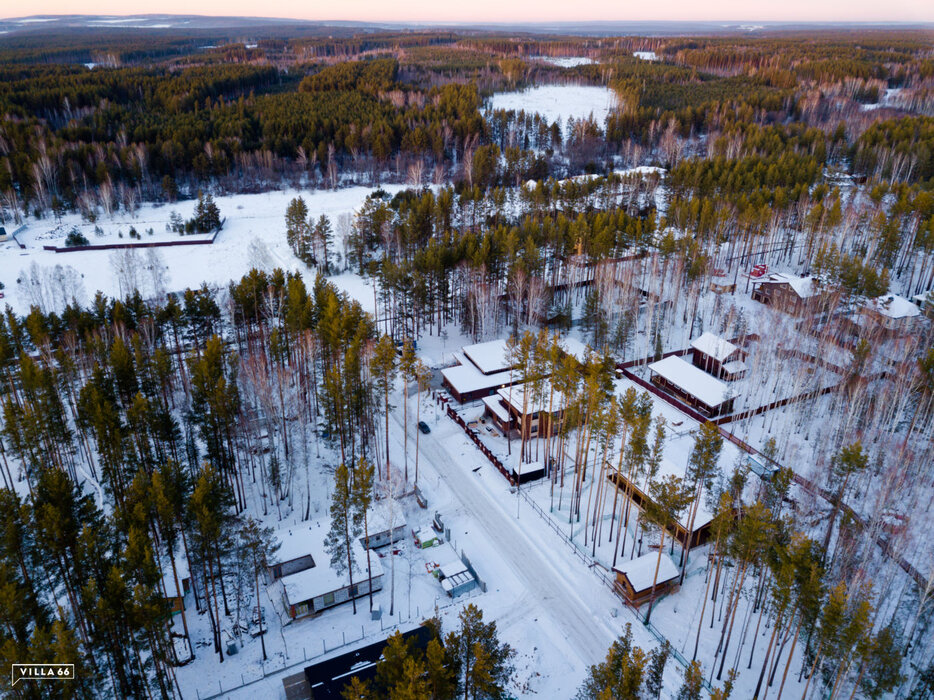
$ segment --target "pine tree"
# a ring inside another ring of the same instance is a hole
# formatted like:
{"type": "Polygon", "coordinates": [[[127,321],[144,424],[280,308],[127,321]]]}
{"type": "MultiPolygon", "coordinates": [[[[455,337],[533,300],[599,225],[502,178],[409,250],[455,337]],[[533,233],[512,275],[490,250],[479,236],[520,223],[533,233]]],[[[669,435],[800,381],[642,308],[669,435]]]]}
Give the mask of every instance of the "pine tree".
{"type": "Polygon", "coordinates": [[[670,655],[670,644],[666,639],[660,647],[652,651],[645,681],[645,690],[649,698],[659,698],[663,685],[663,678],[665,666],[670,655]]]}
{"type": "Polygon", "coordinates": [[[703,687],[703,674],[700,662],[695,660],[691,662],[684,672],[684,681],[676,696],[676,700],[700,700],[703,687]]]}
{"type": "Polygon", "coordinates": [[[205,465],[195,482],[188,506],[189,516],[192,522],[192,546],[198,554],[205,594],[208,599],[214,634],[215,649],[222,663],[223,657],[221,625],[217,590],[220,586],[226,615],[229,611],[224,587],[222,558],[221,553],[229,551],[233,519],[230,513],[234,500],[230,490],[219,473],[210,465],[205,465]]]}
{"type": "Polygon", "coordinates": [[[286,230],[286,237],[290,248],[297,257],[304,262],[308,263],[310,254],[308,242],[309,236],[308,227],[308,208],[303,198],[299,197],[291,200],[287,207],[285,216],[286,230]]]}
{"type": "MultiPolygon", "coordinates": [[[[331,558],[331,566],[339,574],[348,573],[351,590],[355,589],[353,577],[355,564],[353,543],[360,535],[362,529],[357,515],[350,469],[342,462],[335,471],[335,483],[330,507],[331,527],[325,541],[325,547],[331,558]]],[[[356,596],[352,595],[353,611],[356,615],[356,596]]]]}
{"type": "Polygon", "coordinates": [[[404,465],[404,479],[408,483],[408,411],[407,388],[410,382],[417,379],[415,372],[417,360],[412,343],[408,338],[404,342],[398,365],[399,372],[402,382],[403,419],[404,465]]]}
{"type": "Polygon", "coordinates": [[[468,604],[459,614],[460,625],[458,630],[448,635],[445,644],[446,650],[450,653],[458,671],[458,686],[465,700],[471,697],[478,697],[498,699],[505,697],[505,685],[512,671],[510,660],[515,653],[509,645],[498,640],[495,622],[483,623],[483,612],[473,604],[468,604]]]}
{"type": "Polygon", "coordinates": [[[836,482],[840,484],[833,497],[833,507],[823,543],[823,550],[826,556],[830,543],[836,519],[846,494],[850,479],[854,475],[864,471],[869,465],[868,457],[863,451],[861,442],[857,442],[842,448],[838,454],[834,457],[832,465],[832,474],[836,482]]]}
{"type": "Polygon", "coordinates": [[[265,568],[275,552],[280,546],[276,540],[272,528],[264,527],[250,516],[240,525],[239,536],[240,542],[247,554],[250,567],[254,578],[255,592],[255,603],[256,613],[259,625],[259,633],[264,661],[267,660],[265,644],[264,615],[260,597],[259,574],[265,568]]]}
{"type": "Polygon", "coordinates": [[[718,428],[714,423],[707,421],[701,425],[688,461],[687,477],[693,488],[693,501],[690,506],[687,526],[688,538],[683,552],[680,578],[678,582],[683,582],[689,555],[694,539],[694,523],[700,505],[703,489],[709,487],[715,477],[719,473],[718,462],[719,456],[722,449],[723,440],[718,428]]]}
{"type": "Polygon", "coordinates": [[[645,513],[647,520],[658,528],[660,535],[658,554],[649,601],[649,605],[646,615],[645,624],[649,624],[653,606],[659,568],[664,549],[665,537],[668,528],[679,519],[680,514],[687,506],[690,501],[690,492],[684,485],[682,479],[672,474],[662,479],[651,481],[649,485],[650,499],[646,504],[645,513]]]}
{"type": "Polygon", "coordinates": [[[391,478],[390,471],[389,442],[389,413],[391,409],[389,397],[395,379],[396,367],[396,351],[391,338],[387,335],[383,335],[376,345],[370,364],[371,373],[373,374],[378,392],[383,395],[384,403],[383,409],[385,424],[385,453],[386,467],[385,478],[391,478]]]}
{"type": "Polygon", "coordinates": [[[323,270],[325,274],[330,274],[331,268],[329,256],[329,249],[331,248],[333,236],[331,223],[327,216],[322,214],[317,221],[314,227],[314,238],[316,250],[316,257],[319,265],[323,270]],[[317,254],[318,247],[321,252],[320,257],[317,254]]]}
{"type": "Polygon", "coordinates": [[[586,678],[577,694],[578,700],[602,700],[606,698],[639,698],[647,665],[652,655],[647,655],[641,648],[632,646],[632,636],[631,627],[628,623],[622,636],[611,644],[604,661],[590,667],[586,678]]]}

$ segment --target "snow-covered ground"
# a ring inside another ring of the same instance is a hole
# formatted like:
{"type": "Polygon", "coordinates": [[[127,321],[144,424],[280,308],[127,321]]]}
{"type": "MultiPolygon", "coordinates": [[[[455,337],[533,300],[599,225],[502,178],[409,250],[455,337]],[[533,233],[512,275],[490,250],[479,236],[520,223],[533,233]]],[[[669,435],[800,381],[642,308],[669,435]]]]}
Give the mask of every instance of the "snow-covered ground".
{"type": "Polygon", "coordinates": [[[890,88],[885,91],[881,101],[877,103],[865,104],[860,105],[860,109],[863,111],[869,111],[891,106],[901,92],[902,88],[890,88]]]}
{"type": "MultiPolygon", "coordinates": [[[[223,286],[255,267],[271,270],[277,267],[301,272],[309,284],[317,273],[296,259],[286,242],[284,216],[289,202],[295,197],[303,196],[312,217],[327,215],[335,232],[335,248],[343,257],[343,249],[340,239],[354,211],[359,208],[373,189],[358,186],[334,191],[314,190],[287,190],[217,197],[215,201],[226,223],[213,244],[136,250],[143,266],[156,264],[162,267],[162,291],[176,291],[200,287],[202,283],[223,286]]],[[[21,250],[13,240],[0,244],[0,280],[5,288],[3,301],[20,314],[27,313],[33,298],[26,286],[17,283],[29,279],[32,264],[39,266],[40,278],[52,278],[58,265],[65,271],[71,267],[79,287],[78,301],[88,303],[98,290],[109,296],[121,296],[119,276],[113,269],[112,259],[124,251],[86,251],[59,253],[42,250],[43,245],[61,245],[69,231],[76,226],[93,243],[134,243],[129,237],[129,227],[134,227],[141,236],[140,243],[162,240],[183,240],[195,238],[165,231],[172,212],[178,212],[185,220],[192,216],[197,201],[189,200],[165,205],[145,204],[131,215],[121,211],[110,217],[102,215],[94,225],[84,222],[78,214],[69,214],[60,219],[30,220],[16,238],[27,247],[21,250]],[[93,233],[96,225],[105,233],[102,237],[93,233]]],[[[357,275],[346,273],[333,278],[334,283],[357,299],[371,312],[374,307],[372,287],[357,275]]],[[[153,276],[144,271],[141,291],[144,296],[158,294],[149,279],[153,276]]],[[[404,188],[399,185],[385,185],[383,189],[392,194],[404,188]]],[[[62,303],[59,299],[50,301],[53,310],[62,303]]]]}
{"type": "MultiPolygon", "coordinates": [[[[196,661],[178,670],[178,680],[188,697],[284,698],[282,678],[300,671],[307,665],[324,658],[325,650],[338,654],[384,637],[399,624],[403,630],[434,614],[436,604],[446,630],[455,629],[459,611],[467,602],[480,606],[487,620],[495,620],[500,637],[518,650],[509,694],[518,698],[572,698],[589,665],[602,660],[610,643],[623,632],[626,623],[632,624],[634,643],[649,651],[658,643],[637,619],[524,502],[516,511],[516,498],[505,481],[461,431],[427,395],[422,397],[421,418],[431,427],[431,433],[419,435],[419,487],[428,501],[428,510],[420,510],[410,497],[406,502],[407,530],[427,526],[434,512],[440,512],[452,540],[438,548],[417,550],[408,537],[396,559],[395,617],[389,618],[389,555],[382,561],[385,577],[384,588],[375,597],[385,616],[382,621],[371,621],[366,598],[359,600],[356,617],[348,603],[317,616],[280,626],[275,583],[262,595],[271,630],[265,637],[270,660],[262,664],[259,640],[243,636],[244,644],[237,655],[220,664],[210,647],[210,629],[207,615],[189,615],[196,620],[194,637],[201,640],[196,661]],[[425,572],[424,563],[451,553],[451,546],[465,553],[488,588],[451,601],[443,594],[436,580],[425,572]]],[[[397,469],[404,466],[402,414],[396,409],[390,429],[391,459],[397,469]]],[[[410,478],[414,477],[416,396],[409,396],[408,466],[410,478]]],[[[680,667],[672,659],[667,666],[665,699],[680,683],[680,667]]],[[[274,513],[268,523],[276,525],[274,513]]]]}
{"type": "Polygon", "coordinates": [[[560,121],[563,125],[568,118],[585,119],[591,116],[602,126],[607,116],[617,107],[618,98],[614,91],[606,87],[573,85],[546,85],[533,87],[526,90],[494,94],[490,99],[490,108],[494,110],[513,110],[539,114],[550,122],[560,121]]]}
{"type": "Polygon", "coordinates": [[[570,68],[582,65],[589,65],[595,63],[594,60],[588,57],[558,57],[538,56],[532,58],[563,68],[570,68]]]}
{"type": "Polygon", "coordinates": [[[637,51],[633,53],[633,56],[639,59],[649,61],[657,61],[659,56],[653,51],[637,51]]]}

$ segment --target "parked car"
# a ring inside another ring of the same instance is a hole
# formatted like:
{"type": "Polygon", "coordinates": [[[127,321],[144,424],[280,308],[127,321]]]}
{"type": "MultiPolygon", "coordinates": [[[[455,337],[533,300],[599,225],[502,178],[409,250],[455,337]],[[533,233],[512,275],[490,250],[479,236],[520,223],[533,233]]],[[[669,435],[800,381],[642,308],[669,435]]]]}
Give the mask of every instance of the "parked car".
{"type": "Polygon", "coordinates": [[[424,421],[418,421],[418,428],[423,434],[427,434],[431,432],[428,424],[424,421]]]}

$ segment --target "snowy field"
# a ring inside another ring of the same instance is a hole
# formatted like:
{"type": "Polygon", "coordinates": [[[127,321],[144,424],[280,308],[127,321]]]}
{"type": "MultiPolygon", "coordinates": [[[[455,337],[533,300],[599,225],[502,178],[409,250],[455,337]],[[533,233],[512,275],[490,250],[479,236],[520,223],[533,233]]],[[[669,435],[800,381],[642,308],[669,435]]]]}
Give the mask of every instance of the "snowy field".
{"type": "Polygon", "coordinates": [[[532,58],[549,64],[563,68],[570,68],[582,65],[586,65],[595,64],[594,60],[588,57],[557,57],[539,56],[532,58]]]}
{"type": "Polygon", "coordinates": [[[613,91],[606,87],[570,85],[548,85],[530,88],[526,90],[494,94],[490,99],[489,105],[491,110],[511,110],[529,113],[537,112],[550,122],[560,121],[563,125],[568,118],[585,119],[591,116],[602,126],[608,115],[616,108],[618,98],[613,91]]]}
{"type": "MultiPolygon", "coordinates": [[[[295,259],[286,241],[284,218],[287,205],[294,197],[303,196],[313,217],[327,215],[335,232],[335,248],[343,257],[342,234],[346,233],[350,218],[374,189],[359,186],[333,191],[314,190],[310,191],[286,190],[255,194],[217,197],[215,201],[226,223],[212,245],[164,247],[136,251],[142,266],[157,265],[161,267],[161,276],[143,274],[142,292],[144,296],[199,287],[203,284],[225,286],[231,279],[237,279],[254,267],[269,270],[276,268],[301,271],[307,284],[313,281],[316,272],[295,259]],[[158,282],[149,281],[148,277],[160,277],[158,282]]],[[[16,238],[27,247],[21,250],[12,240],[0,245],[0,281],[5,286],[3,303],[8,304],[19,314],[27,313],[34,300],[26,285],[17,284],[30,278],[31,265],[36,264],[41,279],[55,278],[56,269],[70,279],[69,290],[76,289],[78,302],[88,303],[98,290],[109,296],[121,296],[120,276],[113,271],[113,258],[124,251],[84,251],[64,253],[43,250],[42,245],[61,245],[68,232],[75,226],[93,243],[134,243],[127,233],[132,226],[140,233],[142,243],[159,240],[182,240],[198,238],[165,232],[173,211],[187,219],[193,215],[196,199],[165,205],[146,204],[133,214],[120,211],[111,217],[101,216],[97,223],[89,225],[77,214],[65,215],[61,221],[30,219],[16,238]],[[104,236],[94,235],[95,225],[103,230],[104,236]],[[74,274],[66,275],[70,266],[74,274]]],[[[346,273],[332,278],[335,284],[359,300],[369,312],[374,308],[373,288],[357,275],[346,273]]],[[[48,301],[49,310],[61,310],[62,300],[53,298],[48,301]]],[[[400,185],[387,185],[382,188],[392,194],[404,188],[400,185]]]]}
{"type": "Polygon", "coordinates": [[[642,60],[651,61],[655,61],[659,60],[657,54],[652,51],[637,51],[633,53],[634,57],[642,60]]]}

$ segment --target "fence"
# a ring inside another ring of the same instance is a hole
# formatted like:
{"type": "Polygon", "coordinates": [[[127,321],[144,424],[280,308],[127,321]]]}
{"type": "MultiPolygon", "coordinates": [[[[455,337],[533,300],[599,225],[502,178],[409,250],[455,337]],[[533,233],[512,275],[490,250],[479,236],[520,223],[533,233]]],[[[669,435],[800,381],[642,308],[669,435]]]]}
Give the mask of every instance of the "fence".
{"type": "MultiPolygon", "coordinates": [[[[221,230],[226,222],[226,217],[210,238],[194,240],[179,240],[127,243],[102,244],[98,245],[92,244],[72,247],[49,245],[43,246],[43,250],[59,253],[66,253],[84,251],[125,249],[134,248],[146,248],[203,245],[210,245],[214,243],[221,230]]],[[[22,248],[26,247],[20,244],[22,248]]]]}
{"type": "Polygon", "coordinates": [[[23,224],[9,234],[13,241],[21,250],[26,248],[25,244],[21,243],[16,237],[18,233],[20,233],[27,228],[27,224],[23,224]]]}
{"type": "MultiPolygon", "coordinates": [[[[555,521],[534,501],[524,492],[520,492],[527,503],[549,526],[553,531],[557,533],[561,540],[570,546],[572,551],[582,562],[586,564],[602,583],[621,599],[625,607],[630,610],[659,643],[665,643],[667,639],[654,625],[639,618],[638,608],[632,606],[619,594],[614,577],[603,570],[600,564],[581,551],[580,547],[563,532],[555,521]]],[[[682,667],[687,668],[690,662],[673,646],[669,643],[669,650],[672,656],[682,667]]],[[[708,691],[712,691],[712,687],[707,680],[703,679],[704,688],[708,691]]]]}
{"type": "Polygon", "coordinates": [[[507,480],[511,485],[515,486],[516,482],[511,474],[504,466],[498,458],[493,454],[479,438],[475,431],[469,427],[463,419],[448,405],[445,405],[446,412],[449,417],[464,430],[467,435],[490,462],[507,480]]]}
{"type": "MultiPolygon", "coordinates": [[[[287,656],[280,665],[262,661],[262,673],[252,678],[243,673],[240,674],[240,683],[224,687],[221,680],[217,681],[217,691],[212,690],[203,692],[196,688],[196,696],[198,700],[212,700],[278,675],[290,670],[297,669],[317,660],[335,651],[356,645],[370,637],[376,641],[375,637],[384,638],[386,631],[393,631],[416,621],[421,624],[420,606],[416,606],[415,615],[402,620],[400,615],[397,621],[386,626],[381,617],[378,631],[375,626],[368,632],[361,623],[361,636],[348,639],[345,631],[342,632],[341,641],[335,645],[328,648],[326,639],[322,638],[322,651],[309,655],[307,647],[302,647],[303,654],[301,660],[290,661],[287,656]]],[[[441,603],[436,602],[431,611],[442,610],[461,605],[465,600],[469,600],[481,595],[480,589],[476,589],[453,600],[441,603]]]]}

